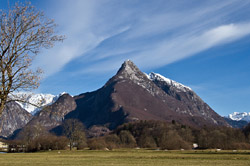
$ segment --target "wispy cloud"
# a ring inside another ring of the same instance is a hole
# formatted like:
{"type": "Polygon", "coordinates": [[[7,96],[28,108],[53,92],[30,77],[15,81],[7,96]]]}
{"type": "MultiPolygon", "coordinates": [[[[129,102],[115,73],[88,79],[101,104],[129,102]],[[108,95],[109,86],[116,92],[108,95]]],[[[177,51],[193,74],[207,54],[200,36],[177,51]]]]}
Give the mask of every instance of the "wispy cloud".
{"type": "Polygon", "coordinates": [[[65,65],[75,58],[83,55],[88,51],[92,50],[104,41],[125,31],[130,28],[129,26],[121,27],[109,32],[105,30],[107,27],[103,29],[98,27],[98,22],[101,18],[96,19],[96,13],[103,2],[98,2],[95,0],[90,1],[84,0],[76,0],[72,3],[71,1],[64,0],[49,2],[52,17],[55,17],[56,22],[59,26],[58,32],[66,36],[65,42],[57,44],[54,48],[47,50],[43,50],[41,54],[37,58],[35,62],[35,66],[41,66],[45,71],[45,76],[48,76],[60,71],[65,65]],[[56,10],[54,8],[56,5],[56,10]]]}
{"type": "Polygon", "coordinates": [[[146,62],[148,64],[147,67],[154,67],[161,66],[172,63],[179,60],[192,56],[200,52],[210,48],[216,46],[234,41],[250,34],[250,22],[247,23],[223,25],[209,30],[199,35],[195,34],[195,35],[186,34],[174,39],[164,41],[154,48],[156,49],[147,50],[139,54],[134,57],[135,61],[142,65],[146,62]],[[156,56],[150,56],[154,54],[156,56]],[[154,62],[156,63],[149,63],[154,62]]]}
{"type": "Polygon", "coordinates": [[[112,0],[100,1],[93,0],[89,1],[76,0],[73,2],[64,0],[56,4],[57,6],[53,14],[60,27],[59,31],[67,36],[65,42],[50,50],[44,52],[37,60],[37,65],[42,65],[48,75],[61,71],[66,64],[77,62],[83,64],[71,70],[72,72],[89,73],[93,73],[110,72],[117,68],[124,59],[131,59],[137,63],[141,68],[153,68],[163,66],[194,55],[200,52],[213,47],[240,39],[250,34],[250,21],[248,12],[249,2],[232,0],[216,2],[209,1],[209,2],[194,1],[182,2],[160,1],[122,1],[117,2],[112,0]]]}

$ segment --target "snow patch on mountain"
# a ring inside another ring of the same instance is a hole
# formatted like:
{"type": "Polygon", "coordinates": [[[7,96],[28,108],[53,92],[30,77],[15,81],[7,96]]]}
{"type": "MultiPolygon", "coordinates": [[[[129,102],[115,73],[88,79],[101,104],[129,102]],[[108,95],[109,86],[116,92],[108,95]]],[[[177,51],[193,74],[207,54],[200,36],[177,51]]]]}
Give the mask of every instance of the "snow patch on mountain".
{"type": "Polygon", "coordinates": [[[175,81],[165,77],[159,74],[155,73],[151,72],[153,73],[151,73],[148,75],[147,76],[149,79],[154,80],[163,81],[167,83],[169,85],[174,87],[180,91],[184,92],[191,91],[193,90],[189,87],[175,81]]]}
{"type": "Polygon", "coordinates": [[[17,101],[17,102],[22,108],[26,110],[33,115],[40,111],[40,110],[46,106],[50,105],[57,101],[58,98],[64,94],[66,93],[64,92],[58,95],[46,94],[41,93],[37,94],[30,92],[19,92],[12,95],[11,98],[15,100],[15,99],[24,101],[26,102],[21,102],[17,101]]]}
{"type": "Polygon", "coordinates": [[[228,115],[228,118],[232,120],[238,121],[242,120],[245,121],[250,122],[250,112],[246,113],[248,112],[241,112],[243,113],[238,112],[234,112],[234,113],[228,115]]]}

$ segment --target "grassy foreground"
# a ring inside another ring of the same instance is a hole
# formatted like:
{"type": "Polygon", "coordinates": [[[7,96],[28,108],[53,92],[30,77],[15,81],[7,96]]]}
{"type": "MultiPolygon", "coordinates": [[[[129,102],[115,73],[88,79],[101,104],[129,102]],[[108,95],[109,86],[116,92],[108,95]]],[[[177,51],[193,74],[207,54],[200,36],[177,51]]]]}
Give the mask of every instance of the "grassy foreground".
{"type": "Polygon", "coordinates": [[[250,151],[239,151],[235,152],[231,151],[222,151],[218,152],[212,151],[167,151],[145,150],[141,149],[137,150],[133,149],[118,149],[120,150],[106,151],[92,151],[88,150],[78,151],[60,151],[60,153],[57,151],[46,152],[28,153],[18,153],[0,154],[0,166],[5,166],[7,165],[16,166],[14,165],[23,166],[35,165],[34,166],[48,165],[52,166],[57,165],[103,165],[107,166],[114,165],[122,166],[133,165],[141,165],[145,166],[149,165],[158,166],[169,165],[173,166],[178,165],[186,165],[219,166],[243,166],[250,165],[250,151]]]}

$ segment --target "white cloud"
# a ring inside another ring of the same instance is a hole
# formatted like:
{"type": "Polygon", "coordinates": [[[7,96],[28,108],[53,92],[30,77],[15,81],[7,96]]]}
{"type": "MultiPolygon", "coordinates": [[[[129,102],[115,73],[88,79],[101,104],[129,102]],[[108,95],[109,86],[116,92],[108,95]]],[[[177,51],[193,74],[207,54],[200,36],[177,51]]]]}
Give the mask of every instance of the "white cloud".
{"type": "Polygon", "coordinates": [[[250,22],[248,23],[232,24],[220,26],[213,29],[205,33],[201,38],[201,39],[206,40],[207,46],[208,47],[210,47],[214,45],[227,43],[233,41],[250,34],[250,22]]]}

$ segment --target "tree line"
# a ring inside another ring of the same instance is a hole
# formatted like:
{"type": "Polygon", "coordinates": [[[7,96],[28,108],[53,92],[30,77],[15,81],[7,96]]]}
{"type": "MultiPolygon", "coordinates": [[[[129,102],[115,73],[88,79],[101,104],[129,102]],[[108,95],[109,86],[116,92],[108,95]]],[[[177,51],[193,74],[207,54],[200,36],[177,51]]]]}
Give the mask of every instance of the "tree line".
{"type": "Polygon", "coordinates": [[[171,123],[162,122],[158,121],[137,121],[139,122],[128,123],[118,127],[113,133],[106,136],[94,139],[103,141],[106,145],[108,147],[112,149],[112,147],[130,147],[151,148],[155,149],[155,148],[172,150],[179,149],[192,149],[194,143],[197,144],[199,149],[250,149],[250,125],[246,126],[243,130],[229,127],[220,126],[204,126],[201,128],[194,128],[184,125],[178,123],[174,121],[171,123]],[[115,141],[109,141],[113,139],[115,141]]]}
{"type": "Polygon", "coordinates": [[[26,147],[22,151],[31,152],[44,150],[81,149],[88,148],[92,150],[101,149],[107,149],[111,150],[117,148],[144,148],[168,150],[193,149],[193,143],[197,144],[199,149],[250,149],[250,125],[246,126],[243,130],[227,127],[204,126],[199,129],[180,124],[174,121],[170,123],[158,121],[138,121],[124,124],[118,127],[113,131],[103,136],[97,137],[87,138],[86,134],[87,130],[79,120],[75,119],[68,119],[63,122],[62,127],[63,130],[62,135],[59,136],[46,130],[46,129],[39,125],[28,126],[21,130],[14,140],[7,142],[11,145],[26,147]]]}

